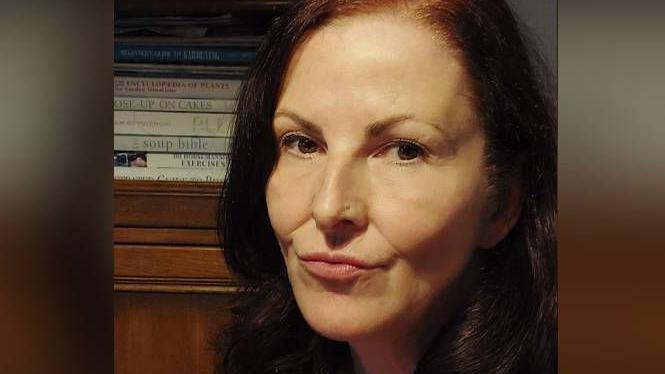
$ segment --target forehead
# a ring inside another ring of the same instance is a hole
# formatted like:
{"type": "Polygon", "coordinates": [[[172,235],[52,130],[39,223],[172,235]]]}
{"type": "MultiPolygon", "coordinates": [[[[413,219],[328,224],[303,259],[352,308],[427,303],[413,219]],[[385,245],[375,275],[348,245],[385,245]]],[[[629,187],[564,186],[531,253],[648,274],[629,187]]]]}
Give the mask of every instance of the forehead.
{"type": "Polygon", "coordinates": [[[295,51],[284,78],[283,88],[278,107],[296,108],[314,113],[301,113],[307,116],[324,115],[326,110],[337,111],[341,108],[362,113],[366,117],[385,115],[385,110],[402,111],[422,111],[421,116],[438,117],[460,106],[461,101],[468,102],[471,94],[466,73],[458,52],[447,46],[427,27],[414,20],[395,14],[376,14],[352,16],[339,19],[309,35],[295,51]]]}

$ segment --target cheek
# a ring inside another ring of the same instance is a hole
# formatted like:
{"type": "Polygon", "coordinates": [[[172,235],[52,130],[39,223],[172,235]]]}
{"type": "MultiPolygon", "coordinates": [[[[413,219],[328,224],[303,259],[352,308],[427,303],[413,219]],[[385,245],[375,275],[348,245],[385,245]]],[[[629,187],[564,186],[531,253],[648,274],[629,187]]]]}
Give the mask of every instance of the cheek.
{"type": "Polygon", "coordinates": [[[278,167],[275,169],[268,182],[266,188],[266,201],[270,222],[281,244],[287,239],[288,235],[301,225],[307,219],[306,214],[308,204],[308,200],[303,196],[303,178],[288,178],[278,167]]]}
{"type": "Polygon", "coordinates": [[[476,247],[484,216],[484,201],[485,197],[482,173],[467,179],[446,174],[438,178],[436,174],[430,174],[425,180],[411,179],[408,186],[393,184],[383,192],[383,203],[377,205],[375,220],[378,229],[396,251],[395,255],[408,263],[413,272],[436,283],[444,282],[459,273],[476,247]]]}
{"type": "Polygon", "coordinates": [[[422,204],[414,203],[401,205],[399,212],[395,209],[390,214],[401,218],[397,221],[390,221],[385,224],[395,226],[386,230],[394,239],[397,248],[421,247],[420,242],[427,247],[438,242],[442,249],[453,249],[463,247],[473,246],[476,241],[482,216],[482,202],[471,195],[462,199],[451,198],[441,201],[425,200],[422,204]]]}

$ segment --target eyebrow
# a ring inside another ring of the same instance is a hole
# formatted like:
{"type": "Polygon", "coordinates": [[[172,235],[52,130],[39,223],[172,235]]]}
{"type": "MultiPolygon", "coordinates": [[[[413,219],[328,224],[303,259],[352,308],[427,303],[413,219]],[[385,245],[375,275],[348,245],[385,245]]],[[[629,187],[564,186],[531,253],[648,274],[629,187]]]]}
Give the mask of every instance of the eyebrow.
{"type": "MultiPolygon", "coordinates": [[[[367,137],[375,137],[380,135],[395,126],[406,121],[412,120],[429,125],[445,135],[447,133],[440,127],[431,123],[417,120],[413,114],[398,114],[381,120],[370,123],[365,130],[367,137]]],[[[274,117],[285,116],[292,120],[301,126],[306,130],[314,132],[318,135],[322,135],[322,131],[319,126],[295,113],[285,109],[276,111],[274,117]]]]}
{"type": "Polygon", "coordinates": [[[312,122],[303,118],[297,114],[290,111],[282,109],[275,112],[274,119],[280,116],[284,116],[290,119],[295,122],[306,130],[314,133],[320,136],[322,135],[322,131],[320,127],[312,122]]]}

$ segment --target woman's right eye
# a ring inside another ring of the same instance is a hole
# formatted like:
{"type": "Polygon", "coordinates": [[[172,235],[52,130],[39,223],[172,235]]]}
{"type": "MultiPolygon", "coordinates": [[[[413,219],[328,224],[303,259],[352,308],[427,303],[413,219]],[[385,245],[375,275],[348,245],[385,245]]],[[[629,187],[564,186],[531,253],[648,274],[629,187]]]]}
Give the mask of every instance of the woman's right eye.
{"type": "Polygon", "coordinates": [[[307,155],[315,153],[319,151],[319,145],[313,140],[301,134],[288,134],[283,137],[281,143],[281,147],[286,148],[288,151],[293,152],[299,155],[307,155]]]}

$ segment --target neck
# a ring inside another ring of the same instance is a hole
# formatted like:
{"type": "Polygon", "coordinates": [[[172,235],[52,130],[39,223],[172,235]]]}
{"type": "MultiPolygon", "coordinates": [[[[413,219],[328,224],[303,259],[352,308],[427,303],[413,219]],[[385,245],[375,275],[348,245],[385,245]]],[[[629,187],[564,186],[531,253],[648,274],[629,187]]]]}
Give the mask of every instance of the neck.
{"type": "MultiPolygon", "coordinates": [[[[433,339],[442,326],[442,319],[437,320],[426,314],[417,321],[409,321],[405,318],[400,320],[397,326],[385,327],[380,333],[349,341],[354,374],[412,374],[415,370],[418,362],[433,339]]],[[[434,308],[437,312],[442,313],[441,308],[434,308]]]]}
{"type": "Polygon", "coordinates": [[[422,352],[410,348],[403,345],[368,342],[360,342],[351,345],[351,355],[353,366],[353,373],[358,374],[412,374],[415,370],[419,358],[422,352]]]}

